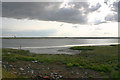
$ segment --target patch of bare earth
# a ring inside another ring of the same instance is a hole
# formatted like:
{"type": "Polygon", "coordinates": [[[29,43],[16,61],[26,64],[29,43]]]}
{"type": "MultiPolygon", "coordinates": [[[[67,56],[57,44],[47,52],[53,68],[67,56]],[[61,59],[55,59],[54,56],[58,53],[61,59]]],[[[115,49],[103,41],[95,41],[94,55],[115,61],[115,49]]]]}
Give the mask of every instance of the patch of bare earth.
{"type": "Polygon", "coordinates": [[[91,76],[95,78],[99,78],[102,77],[100,73],[100,72],[95,71],[86,69],[81,69],[77,67],[68,67],[64,64],[58,63],[42,63],[38,62],[24,61],[7,62],[6,62],[4,60],[2,64],[3,68],[4,68],[8,70],[8,71],[12,71],[13,73],[17,75],[29,77],[33,77],[41,75],[45,75],[56,74],[62,76],[64,78],[89,78],[87,77],[91,76]]]}

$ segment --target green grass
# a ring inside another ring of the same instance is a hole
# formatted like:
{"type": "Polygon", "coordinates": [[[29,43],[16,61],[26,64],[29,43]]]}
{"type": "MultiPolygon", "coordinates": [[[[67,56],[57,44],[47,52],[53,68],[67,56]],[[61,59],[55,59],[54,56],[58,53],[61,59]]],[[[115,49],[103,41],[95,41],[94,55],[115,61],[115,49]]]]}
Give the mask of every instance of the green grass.
{"type": "Polygon", "coordinates": [[[69,49],[76,50],[92,50],[96,47],[92,46],[74,46],[76,47],[72,47],[69,49]]]}
{"type": "Polygon", "coordinates": [[[90,46],[84,47],[76,46],[78,47],[73,47],[69,49],[78,50],[83,50],[80,54],[76,55],[57,54],[32,54],[28,51],[24,50],[8,49],[3,49],[2,51],[3,53],[2,58],[3,56],[3,61],[7,61],[12,62],[19,60],[26,61],[35,61],[35,60],[45,63],[58,63],[58,62],[62,64],[64,64],[68,67],[79,67],[81,69],[89,69],[94,70],[100,72],[105,75],[106,73],[110,73],[110,75],[113,79],[114,78],[118,77],[118,70],[119,72],[118,63],[118,46],[111,46],[113,47],[107,46],[90,46]]]}
{"type": "Polygon", "coordinates": [[[17,75],[16,75],[11,71],[6,70],[8,69],[2,68],[2,78],[4,79],[5,78],[5,80],[6,80],[6,78],[9,78],[7,80],[9,79],[18,78],[18,79],[21,78],[28,78],[23,76],[17,75]]]}
{"type": "Polygon", "coordinates": [[[17,78],[17,76],[11,72],[9,72],[5,69],[2,69],[2,78],[17,78]]]}

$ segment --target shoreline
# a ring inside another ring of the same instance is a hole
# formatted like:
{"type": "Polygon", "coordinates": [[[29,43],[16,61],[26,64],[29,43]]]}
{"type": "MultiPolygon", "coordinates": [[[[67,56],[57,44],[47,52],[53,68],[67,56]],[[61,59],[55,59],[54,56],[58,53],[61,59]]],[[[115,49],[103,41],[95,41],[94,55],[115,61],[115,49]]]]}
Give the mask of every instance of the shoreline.
{"type": "Polygon", "coordinates": [[[16,47],[9,47],[7,48],[13,49],[17,49],[28,50],[32,53],[37,54],[77,54],[81,52],[80,50],[72,50],[68,48],[76,46],[82,46],[80,47],[85,46],[106,46],[115,45],[119,45],[119,43],[106,43],[104,44],[86,44],[74,45],[70,45],[56,46],[52,46],[38,47],[20,47],[22,48],[16,47]]]}
{"type": "Polygon", "coordinates": [[[118,48],[117,50],[118,45],[114,45],[110,46],[81,46],[71,47],[72,50],[84,50],[79,54],[74,55],[60,54],[33,54],[31,53],[27,50],[8,49],[3,49],[3,56],[2,54],[3,60],[3,66],[2,64],[3,70],[3,78],[9,78],[10,76],[8,76],[7,73],[11,75],[11,77],[17,77],[21,77],[19,76],[30,78],[30,77],[37,78],[40,76],[52,75],[52,76],[56,75],[63,78],[112,78],[116,78],[117,75],[118,77],[118,73],[119,69],[117,64],[118,62],[118,52],[117,54],[118,48]],[[4,72],[8,72],[6,73],[4,72]]]}
{"type": "Polygon", "coordinates": [[[120,37],[0,37],[0,39],[120,39],[120,37]]]}

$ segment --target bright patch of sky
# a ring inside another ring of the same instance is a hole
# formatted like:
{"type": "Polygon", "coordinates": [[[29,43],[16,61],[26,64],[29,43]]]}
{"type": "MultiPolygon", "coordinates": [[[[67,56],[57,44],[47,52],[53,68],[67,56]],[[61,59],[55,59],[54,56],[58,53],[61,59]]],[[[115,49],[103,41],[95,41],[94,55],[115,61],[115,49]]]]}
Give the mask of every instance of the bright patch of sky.
{"type": "Polygon", "coordinates": [[[63,37],[85,37],[92,36],[90,37],[97,36],[95,37],[100,36],[107,36],[105,37],[110,36],[108,37],[116,36],[117,38],[118,32],[118,22],[112,22],[104,23],[97,25],[86,25],[74,24],[59,22],[47,21],[31,20],[24,19],[23,21],[23,19],[21,20],[9,18],[10,19],[6,18],[3,18],[3,36],[38,36],[36,37],[41,36],[43,37],[46,36],[63,37]]]}

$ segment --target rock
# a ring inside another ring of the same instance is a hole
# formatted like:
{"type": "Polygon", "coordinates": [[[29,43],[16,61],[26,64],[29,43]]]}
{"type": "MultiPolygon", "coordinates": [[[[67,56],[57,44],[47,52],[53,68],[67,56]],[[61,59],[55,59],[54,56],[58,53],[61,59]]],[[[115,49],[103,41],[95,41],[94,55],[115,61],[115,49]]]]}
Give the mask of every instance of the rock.
{"type": "Polygon", "coordinates": [[[21,73],[25,75],[27,73],[21,73]]]}
{"type": "Polygon", "coordinates": [[[36,63],[39,61],[34,61],[36,63]]]}
{"type": "Polygon", "coordinates": [[[17,74],[17,72],[14,72],[14,74],[17,74]]]}
{"type": "Polygon", "coordinates": [[[83,78],[83,76],[80,77],[83,78]]]}
{"type": "Polygon", "coordinates": [[[88,74],[86,71],[85,74],[88,74]]]}
{"type": "Polygon", "coordinates": [[[53,73],[56,75],[57,75],[57,73],[53,73]]]}
{"type": "Polygon", "coordinates": [[[43,63],[39,63],[37,64],[41,64],[43,63]]]}
{"type": "Polygon", "coordinates": [[[39,61],[32,61],[33,63],[37,63],[39,61]]]}
{"type": "Polygon", "coordinates": [[[29,69],[31,67],[26,67],[29,69]]]}
{"type": "Polygon", "coordinates": [[[79,72],[76,72],[76,74],[79,74],[79,72]]]}
{"type": "Polygon", "coordinates": [[[21,68],[19,69],[22,71],[25,69],[21,68]]]}
{"type": "Polygon", "coordinates": [[[6,68],[6,65],[3,65],[4,68],[6,68]]]}
{"type": "Polygon", "coordinates": [[[74,73],[73,70],[72,73],[74,73]]]}
{"type": "Polygon", "coordinates": [[[50,69],[48,66],[48,71],[50,69]]]}
{"type": "Polygon", "coordinates": [[[63,78],[61,77],[63,76],[59,75],[60,78],[63,78]]]}
{"type": "Polygon", "coordinates": [[[29,63],[28,66],[31,66],[29,63]]]}
{"type": "Polygon", "coordinates": [[[9,51],[8,54],[11,54],[9,51]]]}
{"type": "Polygon", "coordinates": [[[13,65],[8,65],[11,67],[13,67],[13,65]]]}
{"type": "Polygon", "coordinates": [[[31,70],[32,75],[34,72],[34,70],[31,70]]]}
{"type": "Polygon", "coordinates": [[[5,63],[8,64],[8,62],[5,63]]]}

